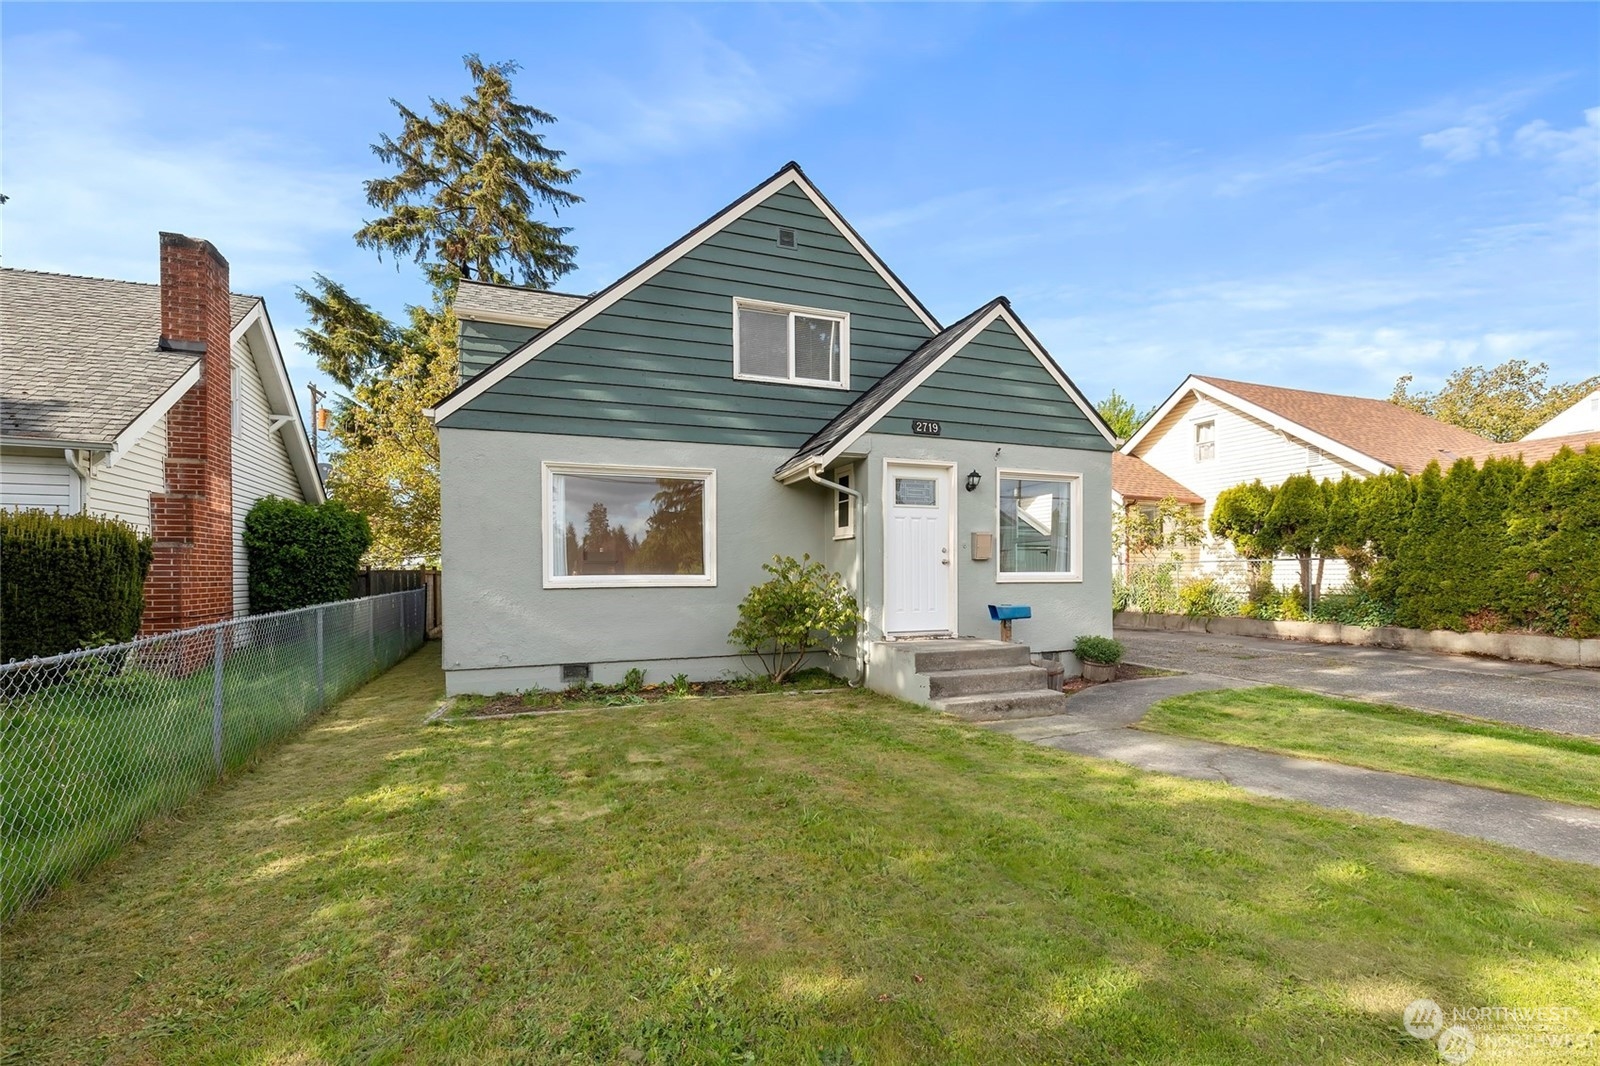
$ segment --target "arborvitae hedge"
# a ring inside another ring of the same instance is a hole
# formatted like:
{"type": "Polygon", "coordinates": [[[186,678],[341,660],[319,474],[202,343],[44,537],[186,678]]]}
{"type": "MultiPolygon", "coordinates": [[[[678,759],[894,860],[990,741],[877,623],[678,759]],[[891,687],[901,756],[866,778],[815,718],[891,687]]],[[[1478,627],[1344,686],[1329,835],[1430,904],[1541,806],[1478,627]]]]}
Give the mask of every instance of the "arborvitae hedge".
{"type": "Polygon", "coordinates": [[[63,515],[33,510],[0,512],[0,661],[53,655],[93,645],[128,641],[136,635],[143,609],[143,584],[152,559],[151,541],[123,522],[90,515],[63,515]]]}
{"type": "Polygon", "coordinates": [[[362,556],[372,541],[367,519],[337,500],[314,506],[269,496],[256,502],[245,518],[244,543],[248,555],[250,611],[255,614],[280,611],[349,598],[362,556]]]}
{"type": "MultiPolygon", "coordinates": [[[[1415,477],[1393,474],[1342,484],[1325,483],[1326,525],[1308,540],[1306,530],[1297,525],[1292,543],[1268,522],[1257,532],[1247,520],[1262,511],[1262,491],[1276,497],[1280,489],[1263,490],[1258,483],[1220,493],[1211,520],[1213,532],[1227,537],[1237,531],[1252,552],[1305,551],[1307,543],[1322,557],[1355,552],[1372,567],[1363,593],[1402,627],[1466,630],[1522,630],[1574,637],[1600,637],[1600,445],[1577,454],[1568,449],[1529,468],[1520,459],[1460,460],[1446,474],[1434,463],[1415,477]]],[[[1286,483],[1299,511],[1312,512],[1303,483],[1286,483]]],[[[1265,514],[1288,510],[1288,505],[1274,498],[1265,514]]]]}

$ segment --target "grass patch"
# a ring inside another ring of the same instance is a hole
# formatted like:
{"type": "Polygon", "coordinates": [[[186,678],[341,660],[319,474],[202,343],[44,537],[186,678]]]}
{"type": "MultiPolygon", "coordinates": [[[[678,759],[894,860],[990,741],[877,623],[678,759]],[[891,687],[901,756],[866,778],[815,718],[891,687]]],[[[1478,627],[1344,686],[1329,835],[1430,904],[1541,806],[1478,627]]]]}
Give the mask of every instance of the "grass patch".
{"type": "MultiPolygon", "coordinates": [[[[684,701],[604,713],[417,724],[441,692],[434,644],[353,696],[267,760],[15,923],[5,934],[3,1031],[8,1062],[280,1062],[1008,1063],[1013,1062],[1435,1062],[1434,1047],[1403,1032],[1401,1010],[1422,995],[1446,1007],[1570,1005],[1579,1032],[1600,1030],[1600,884],[1594,870],[1420,829],[1319,810],[1034,747],[855,689],[806,698],[684,701]]],[[[1521,1061],[1571,1061],[1572,1048],[1533,1048],[1521,1061]]]]}
{"type": "Polygon", "coordinates": [[[1139,724],[1142,729],[1497,789],[1561,802],[1600,807],[1600,743],[1541,731],[1326,696],[1278,686],[1197,692],[1159,701],[1139,724]]]}

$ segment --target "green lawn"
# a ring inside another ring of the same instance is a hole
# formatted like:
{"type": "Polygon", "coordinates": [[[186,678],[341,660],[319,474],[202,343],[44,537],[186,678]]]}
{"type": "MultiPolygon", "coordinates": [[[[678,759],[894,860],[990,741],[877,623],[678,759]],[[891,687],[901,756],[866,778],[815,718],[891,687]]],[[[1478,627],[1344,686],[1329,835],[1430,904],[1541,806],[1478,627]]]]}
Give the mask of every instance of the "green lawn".
{"type": "MultiPolygon", "coordinates": [[[[858,691],[682,702],[610,711],[422,725],[440,690],[435,644],[365,688],[263,762],[14,923],[4,936],[3,1027],[8,1062],[745,1062],[865,1063],[1146,1062],[1435,1062],[1432,1046],[1403,1032],[1401,1010],[1422,995],[1445,1006],[1569,1006],[1582,1032],[1600,1032],[1600,880],[1596,871],[1432,832],[1253,797],[1221,785],[1164,777],[1028,745],[858,691]]],[[[1520,1061],[1582,1061],[1591,1051],[1555,1048],[1520,1061]]]]}
{"type": "Polygon", "coordinates": [[[1580,738],[1333,697],[1278,687],[1198,692],[1166,699],[1156,704],[1138,726],[1143,729],[1498,789],[1561,802],[1600,807],[1600,743],[1580,738]]]}
{"type": "MultiPolygon", "coordinates": [[[[217,779],[210,633],[202,635],[201,668],[185,676],[116,658],[82,660],[69,671],[48,672],[39,683],[14,683],[14,691],[0,693],[0,920],[54,884],[88,869],[119,849],[149,819],[175,809],[217,779]]],[[[223,717],[221,764],[226,772],[248,765],[265,746],[298,730],[317,707],[315,617],[307,614],[280,620],[251,640],[249,627],[237,627],[222,673],[223,717]]],[[[363,629],[327,627],[322,691],[329,700],[353,690],[377,673],[363,629]]],[[[398,630],[379,636],[374,654],[380,664],[405,655],[404,637],[398,630]]],[[[145,648],[175,653],[177,648],[158,644],[145,648]]]]}

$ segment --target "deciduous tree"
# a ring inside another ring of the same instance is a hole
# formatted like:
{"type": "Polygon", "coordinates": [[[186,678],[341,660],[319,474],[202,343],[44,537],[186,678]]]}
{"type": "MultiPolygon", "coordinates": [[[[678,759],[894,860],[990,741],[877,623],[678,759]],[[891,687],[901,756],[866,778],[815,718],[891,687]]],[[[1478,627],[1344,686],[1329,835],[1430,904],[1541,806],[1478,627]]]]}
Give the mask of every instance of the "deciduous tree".
{"type": "Polygon", "coordinates": [[[1412,374],[1400,376],[1390,398],[1392,402],[1468,430],[1495,441],[1515,441],[1600,387],[1600,375],[1567,384],[1547,384],[1548,364],[1513,359],[1494,367],[1468,366],[1450,374],[1441,390],[1433,392],[1411,392],[1412,374]]]}

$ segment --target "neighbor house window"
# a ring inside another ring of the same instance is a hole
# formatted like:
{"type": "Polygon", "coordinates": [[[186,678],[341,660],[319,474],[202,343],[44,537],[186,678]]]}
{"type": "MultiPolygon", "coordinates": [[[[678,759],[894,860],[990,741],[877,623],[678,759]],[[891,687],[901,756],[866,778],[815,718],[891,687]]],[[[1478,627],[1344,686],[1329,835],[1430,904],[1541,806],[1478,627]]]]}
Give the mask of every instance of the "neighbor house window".
{"type": "Polygon", "coordinates": [[[1209,420],[1196,423],[1194,427],[1194,455],[1197,462],[1209,461],[1215,458],[1215,420],[1209,420]]]}
{"type": "MultiPolygon", "coordinates": [[[[855,527],[856,497],[846,492],[835,490],[836,499],[834,510],[834,539],[849,539],[855,535],[855,527]]],[[[837,470],[832,480],[837,484],[849,488],[854,488],[854,467],[847,466],[837,470]]]]}
{"type": "Polygon", "coordinates": [[[734,300],[734,352],[735,374],[737,378],[843,388],[848,388],[849,316],[844,313],[740,300],[734,300]]]}
{"type": "Polygon", "coordinates": [[[715,478],[714,471],[555,464],[544,464],[546,587],[643,586],[715,585],[715,478]]]}
{"type": "Polygon", "coordinates": [[[999,581],[1063,581],[1080,579],[1079,555],[1081,478],[1068,474],[1000,471],[998,477],[999,581]]]}

